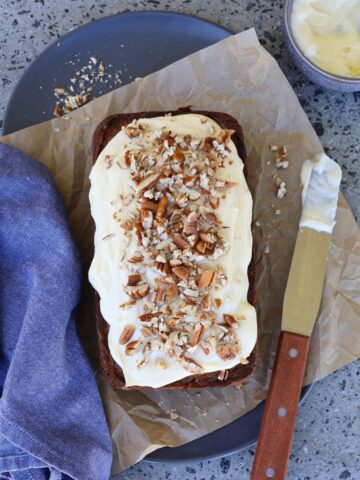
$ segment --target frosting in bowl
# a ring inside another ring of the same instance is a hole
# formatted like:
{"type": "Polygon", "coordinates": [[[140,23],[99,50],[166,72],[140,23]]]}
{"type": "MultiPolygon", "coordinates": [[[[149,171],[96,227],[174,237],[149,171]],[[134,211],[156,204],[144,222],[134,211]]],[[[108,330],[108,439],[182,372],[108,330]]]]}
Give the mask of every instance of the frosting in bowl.
{"type": "Polygon", "coordinates": [[[341,76],[350,77],[360,77],[360,0],[295,0],[291,12],[291,28],[295,39],[299,47],[307,58],[318,67],[327,72],[341,76]]]}

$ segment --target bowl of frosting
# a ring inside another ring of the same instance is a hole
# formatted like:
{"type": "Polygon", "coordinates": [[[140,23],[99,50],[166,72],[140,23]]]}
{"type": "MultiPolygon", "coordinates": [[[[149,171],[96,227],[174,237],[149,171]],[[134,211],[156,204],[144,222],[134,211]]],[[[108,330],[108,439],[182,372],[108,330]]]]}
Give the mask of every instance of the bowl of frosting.
{"type": "Polygon", "coordinates": [[[285,5],[284,18],[284,31],[285,41],[289,51],[299,69],[312,81],[328,89],[349,92],[360,91],[360,0],[287,0],[285,5]]]}

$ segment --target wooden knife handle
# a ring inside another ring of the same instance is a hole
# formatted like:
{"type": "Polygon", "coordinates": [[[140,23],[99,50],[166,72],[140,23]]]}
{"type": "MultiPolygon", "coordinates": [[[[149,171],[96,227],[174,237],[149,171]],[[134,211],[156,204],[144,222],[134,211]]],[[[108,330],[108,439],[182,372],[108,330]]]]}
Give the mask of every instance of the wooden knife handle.
{"type": "Polygon", "coordinates": [[[286,474],[296,419],[300,395],[306,366],[310,341],[309,337],[293,333],[281,331],[273,372],[266,402],[251,476],[251,480],[286,480],[286,474]]]}

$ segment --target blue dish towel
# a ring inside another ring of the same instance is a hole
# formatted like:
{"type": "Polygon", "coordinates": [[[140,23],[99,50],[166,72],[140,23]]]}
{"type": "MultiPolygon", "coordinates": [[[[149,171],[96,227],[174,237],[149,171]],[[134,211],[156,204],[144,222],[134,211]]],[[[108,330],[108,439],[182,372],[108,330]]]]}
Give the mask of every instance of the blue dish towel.
{"type": "Polygon", "coordinates": [[[13,147],[0,143],[0,396],[0,478],[20,480],[76,479],[81,480],[109,480],[111,464],[111,442],[94,376],[77,336],[75,322],[75,309],[79,299],[81,284],[81,270],[77,252],[70,234],[63,207],[48,170],[44,166],[13,147]]]}

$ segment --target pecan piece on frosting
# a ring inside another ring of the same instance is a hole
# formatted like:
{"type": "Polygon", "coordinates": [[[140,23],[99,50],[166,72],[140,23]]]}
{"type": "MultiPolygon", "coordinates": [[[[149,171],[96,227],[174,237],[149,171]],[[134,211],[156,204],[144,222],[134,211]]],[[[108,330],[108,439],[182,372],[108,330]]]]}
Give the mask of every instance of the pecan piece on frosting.
{"type": "Polygon", "coordinates": [[[144,208],[141,208],[140,212],[141,220],[142,225],[145,230],[147,230],[151,229],[153,221],[153,214],[151,210],[148,210],[144,208]]]}
{"type": "Polygon", "coordinates": [[[146,190],[152,188],[157,182],[160,177],[160,173],[156,173],[152,174],[149,174],[144,177],[139,183],[136,187],[137,193],[141,193],[146,190]]]}
{"type": "Polygon", "coordinates": [[[238,346],[234,343],[221,343],[217,345],[216,350],[217,355],[224,361],[231,360],[235,358],[239,351],[239,350],[238,346]]]}
{"type": "Polygon", "coordinates": [[[142,284],[133,286],[128,286],[124,287],[124,290],[128,295],[134,299],[140,299],[145,297],[149,292],[149,285],[145,283],[142,284]]]}
{"type": "Polygon", "coordinates": [[[214,284],[217,275],[216,271],[206,270],[204,271],[203,271],[201,275],[197,281],[197,284],[198,288],[203,289],[207,288],[213,284],[214,284]]]}
{"type": "Polygon", "coordinates": [[[134,325],[129,324],[125,326],[120,336],[119,342],[123,345],[128,343],[132,337],[135,331],[135,329],[134,325]]]}
{"type": "Polygon", "coordinates": [[[154,213],[156,213],[158,207],[158,203],[154,201],[150,200],[146,198],[142,198],[140,201],[141,205],[141,208],[146,210],[150,210],[154,213]]]}
{"type": "Polygon", "coordinates": [[[194,374],[199,374],[203,372],[203,367],[196,362],[196,361],[189,357],[184,356],[180,358],[180,362],[181,366],[186,370],[194,374]]]}
{"type": "Polygon", "coordinates": [[[120,306],[121,309],[126,309],[130,308],[136,304],[136,300],[134,299],[133,299],[129,300],[129,301],[122,304],[120,306]]]}
{"type": "Polygon", "coordinates": [[[142,254],[140,252],[136,252],[131,256],[128,261],[131,263],[138,263],[142,262],[144,258],[142,254]]]}
{"type": "Polygon", "coordinates": [[[176,246],[178,246],[180,249],[184,249],[188,247],[189,245],[188,243],[181,234],[175,233],[171,236],[171,237],[176,246]]]}
{"type": "Polygon", "coordinates": [[[173,273],[179,278],[182,280],[186,281],[188,279],[189,275],[189,270],[187,267],[183,266],[177,266],[173,268],[172,269],[172,273],[173,273]]]}
{"type": "Polygon", "coordinates": [[[167,262],[163,262],[155,261],[154,263],[154,267],[160,272],[164,273],[165,274],[169,274],[171,270],[170,263],[166,261],[167,262]]]}
{"type": "Polygon", "coordinates": [[[131,342],[126,345],[125,354],[129,356],[133,355],[138,351],[139,351],[141,343],[140,340],[136,340],[131,342]]]}
{"type": "Polygon", "coordinates": [[[210,200],[210,204],[213,209],[217,209],[218,208],[220,203],[220,199],[216,197],[211,197],[210,200]]]}
{"type": "Polygon", "coordinates": [[[199,323],[194,330],[193,337],[191,342],[191,346],[194,346],[198,344],[199,342],[204,329],[203,325],[200,323],[199,323]]]}
{"type": "Polygon", "coordinates": [[[159,202],[157,206],[156,214],[155,216],[156,220],[160,221],[165,215],[167,206],[167,202],[168,202],[166,197],[162,197],[159,201],[159,202]]]}
{"type": "Polygon", "coordinates": [[[143,322],[148,322],[152,320],[152,319],[160,316],[162,314],[160,313],[146,313],[139,316],[139,320],[143,322]]]}
{"type": "Polygon", "coordinates": [[[132,274],[128,276],[128,281],[127,285],[130,286],[135,286],[139,284],[142,279],[142,275],[140,274],[132,274]]]}
{"type": "Polygon", "coordinates": [[[236,182],[217,180],[215,184],[215,189],[220,192],[224,192],[238,185],[237,184],[236,182]]]}
{"type": "Polygon", "coordinates": [[[195,212],[191,212],[188,216],[185,222],[184,229],[183,227],[183,232],[186,236],[195,235],[197,234],[198,228],[197,213],[195,212]]]}

